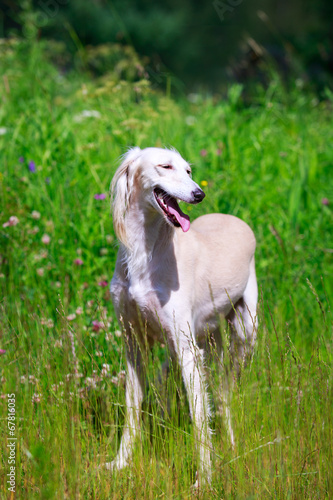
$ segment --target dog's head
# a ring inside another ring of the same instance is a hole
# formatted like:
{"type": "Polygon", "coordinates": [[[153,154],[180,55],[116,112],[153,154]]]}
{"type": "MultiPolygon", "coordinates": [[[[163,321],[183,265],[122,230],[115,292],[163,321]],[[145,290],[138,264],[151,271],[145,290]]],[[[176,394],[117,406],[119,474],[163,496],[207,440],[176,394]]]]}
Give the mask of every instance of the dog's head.
{"type": "Polygon", "coordinates": [[[181,227],[184,232],[188,231],[190,227],[189,217],[182,212],[178,204],[178,200],[193,204],[201,202],[205,195],[198,185],[192,180],[190,166],[177,151],[168,149],[152,148],[141,149],[137,147],[129,150],[124,156],[122,163],[116,172],[112,182],[113,212],[116,232],[121,241],[123,229],[120,220],[124,218],[126,210],[132,199],[138,198],[147,205],[147,208],[155,210],[163,216],[169,225],[176,227],[181,227]]]}

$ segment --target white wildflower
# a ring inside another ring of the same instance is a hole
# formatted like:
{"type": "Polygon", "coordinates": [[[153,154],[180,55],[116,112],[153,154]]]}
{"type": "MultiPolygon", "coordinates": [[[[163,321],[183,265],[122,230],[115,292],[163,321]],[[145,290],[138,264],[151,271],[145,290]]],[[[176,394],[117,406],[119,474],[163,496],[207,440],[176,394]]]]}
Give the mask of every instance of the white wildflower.
{"type": "Polygon", "coordinates": [[[192,116],[187,116],[185,120],[185,121],[188,126],[192,126],[197,122],[196,117],[192,116]]]}
{"type": "Polygon", "coordinates": [[[40,219],[41,215],[38,211],[34,210],[33,210],[31,214],[31,217],[36,220],[40,219]]]}
{"type": "Polygon", "coordinates": [[[95,388],[97,387],[95,378],[89,377],[88,376],[85,380],[85,383],[88,387],[95,388]]]}
{"type": "Polygon", "coordinates": [[[83,110],[82,112],[74,116],[74,121],[78,123],[82,122],[84,119],[89,118],[94,118],[98,119],[101,118],[101,114],[99,111],[95,110],[83,110]]]}
{"type": "Polygon", "coordinates": [[[194,93],[189,93],[187,97],[190,102],[194,104],[198,103],[198,102],[200,99],[200,94],[194,93]]]}
{"type": "Polygon", "coordinates": [[[42,395],[39,393],[34,393],[32,397],[32,402],[35,403],[39,403],[41,401],[42,395]]]}
{"type": "Polygon", "coordinates": [[[101,374],[103,377],[107,376],[110,371],[110,366],[107,364],[103,364],[102,371],[101,369],[101,374]]]}

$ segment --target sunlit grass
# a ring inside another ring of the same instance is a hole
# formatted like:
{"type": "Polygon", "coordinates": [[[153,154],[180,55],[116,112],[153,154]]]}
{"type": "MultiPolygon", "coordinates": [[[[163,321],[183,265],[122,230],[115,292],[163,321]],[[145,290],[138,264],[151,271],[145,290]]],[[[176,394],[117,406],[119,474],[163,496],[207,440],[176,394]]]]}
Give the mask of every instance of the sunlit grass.
{"type": "Polygon", "coordinates": [[[63,76],[47,62],[39,45],[16,41],[11,47],[1,46],[0,116],[1,198],[1,346],[2,379],[1,396],[1,495],[7,496],[7,393],[16,393],[16,478],[17,498],[191,498],[197,460],[186,399],[178,372],[170,371],[167,380],[161,364],[168,357],[164,349],[156,345],[149,362],[147,395],[143,407],[142,438],[136,448],[132,467],[114,475],[97,467],[115,457],[124,417],[124,347],[106,285],[112,276],[117,248],[109,210],[108,189],[120,155],[130,146],[175,146],[193,165],[193,174],[207,194],[201,205],[185,207],[191,218],[217,210],[239,216],[251,225],[257,237],[256,263],[260,293],[260,323],[258,341],[252,361],[235,386],[232,408],[237,448],[232,451],[216,396],[219,391],[213,368],[209,376],[213,407],[213,484],[197,493],[203,498],[332,498],[332,321],[330,302],[333,292],[332,230],[333,165],[331,101],[320,102],[295,90],[288,97],[280,84],[273,84],[267,92],[259,91],[251,107],[243,106],[238,87],[231,90],[228,98],[193,96],[175,101],[150,90],[147,82],[119,82],[112,73],[96,81],[79,72],[63,76]]]}

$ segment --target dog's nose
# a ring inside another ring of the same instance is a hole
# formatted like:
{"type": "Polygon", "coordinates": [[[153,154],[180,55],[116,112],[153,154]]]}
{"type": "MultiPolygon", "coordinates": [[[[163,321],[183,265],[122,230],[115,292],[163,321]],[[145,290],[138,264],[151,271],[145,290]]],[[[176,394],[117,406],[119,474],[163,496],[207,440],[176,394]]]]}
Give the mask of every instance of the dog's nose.
{"type": "Polygon", "coordinates": [[[204,199],[205,195],[205,194],[200,188],[196,188],[192,193],[194,200],[195,203],[199,203],[200,202],[204,199]]]}

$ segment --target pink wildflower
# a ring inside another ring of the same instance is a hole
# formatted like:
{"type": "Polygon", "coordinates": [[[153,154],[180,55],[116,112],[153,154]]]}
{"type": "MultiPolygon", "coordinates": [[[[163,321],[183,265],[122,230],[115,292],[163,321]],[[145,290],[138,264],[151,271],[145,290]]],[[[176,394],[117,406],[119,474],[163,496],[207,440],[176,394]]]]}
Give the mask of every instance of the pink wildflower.
{"type": "Polygon", "coordinates": [[[77,258],[74,260],[74,264],[79,266],[83,265],[83,260],[79,258],[77,258]]]}
{"type": "Polygon", "coordinates": [[[15,216],[11,216],[8,221],[3,224],[3,227],[15,226],[16,225],[19,223],[19,219],[15,216]]]}
{"type": "Polygon", "coordinates": [[[51,239],[49,235],[48,234],[44,234],[41,239],[42,242],[47,245],[50,243],[51,239]]]}
{"type": "Polygon", "coordinates": [[[96,320],[95,320],[92,322],[93,326],[93,331],[96,331],[97,332],[104,326],[103,323],[96,320]]]}
{"type": "Polygon", "coordinates": [[[107,287],[108,285],[108,281],[104,280],[103,280],[99,282],[98,285],[99,286],[103,287],[107,287]]]}

